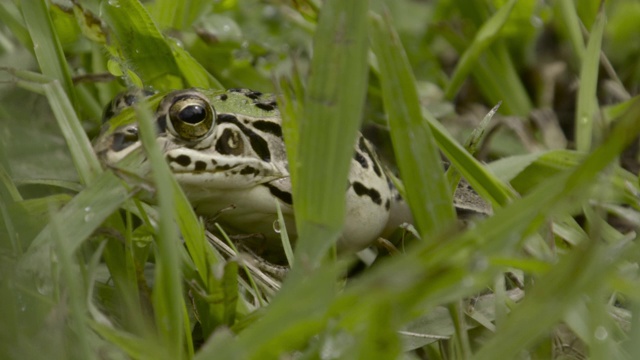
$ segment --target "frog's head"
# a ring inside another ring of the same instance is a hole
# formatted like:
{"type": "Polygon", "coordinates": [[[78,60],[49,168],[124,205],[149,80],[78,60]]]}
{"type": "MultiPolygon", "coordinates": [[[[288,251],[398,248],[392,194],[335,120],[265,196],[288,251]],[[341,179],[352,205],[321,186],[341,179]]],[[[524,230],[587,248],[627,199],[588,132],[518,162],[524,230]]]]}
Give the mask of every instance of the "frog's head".
{"type": "Polygon", "coordinates": [[[100,159],[106,166],[114,166],[124,158],[136,156],[139,165],[147,161],[139,137],[137,118],[133,104],[145,97],[151,109],[155,109],[154,116],[157,133],[157,141],[172,171],[180,183],[187,187],[225,189],[246,188],[278,179],[286,175],[286,158],[279,128],[279,121],[272,120],[278,116],[275,107],[267,109],[256,107],[256,102],[243,91],[218,91],[187,89],[152,95],[146,93],[128,94],[114,100],[106,112],[106,121],[101,134],[95,142],[94,148],[100,159]],[[117,108],[118,103],[125,106],[117,108]]]}

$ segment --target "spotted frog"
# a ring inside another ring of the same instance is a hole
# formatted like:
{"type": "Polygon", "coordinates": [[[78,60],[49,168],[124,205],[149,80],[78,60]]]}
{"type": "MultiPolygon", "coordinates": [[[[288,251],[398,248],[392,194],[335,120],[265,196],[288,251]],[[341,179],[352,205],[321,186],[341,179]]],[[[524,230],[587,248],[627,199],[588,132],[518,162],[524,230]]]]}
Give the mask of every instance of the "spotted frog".
{"type": "MultiPolygon", "coordinates": [[[[154,113],[158,144],[171,170],[184,190],[197,214],[220,223],[227,232],[233,234],[260,234],[268,247],[279,247],[281,243],[279,230],[273,225],[277,218],[276,201],[280,206],[290,238],[296,237],[293,209],[292,189],[282,130],[282,120],[274,97],[260,92],[244,89],[217,90],[189,89],[159,94],[141,91],[124,93],[116,98],[106,107],[102,132],[95,142],[94,148],[103,164],[112,166],[130,154],[142,152],[136,116],[131,106],[142,97],[146,98],[154,113]]],[[[411,216],[407,206],[395,190],[371,145],[362,135],[358,134],[354,147],[346,192],[346,218],[344,231],[338,243],[339,249],[354,251],[364,248],[382,234],[390,231],[403,222],[411,221],[411,216]]]]}

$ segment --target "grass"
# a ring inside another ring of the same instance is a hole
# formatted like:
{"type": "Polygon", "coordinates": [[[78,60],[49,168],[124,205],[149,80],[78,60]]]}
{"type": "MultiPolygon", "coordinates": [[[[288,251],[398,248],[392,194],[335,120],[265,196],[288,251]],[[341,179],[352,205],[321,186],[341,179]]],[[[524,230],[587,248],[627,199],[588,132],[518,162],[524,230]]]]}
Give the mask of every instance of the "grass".
{"type": "Polygon", "coordinates": [[[605,3],[561,1],[553,5],[523,1],[441,1],[437,5],[418,2],[313,2],[155,1],[142,4],[135,0],[85,1],[69,9],[42,0],[0,3],[0,56],[2,60],[0,151],[0,274],[0,353],[3,358],[219,358],[223,359],[316,358],[500,359],[505,358],[638,358],[639,250],[635,237],[639,223],[636,138],[640,131],[640,75],[635,61],[640,49],[622,41],[640,29],[625,14],[640,10],[632,0],[618,0],[605,3]],[[100,107],[125,86],[144,85],[163,90],[196,86],[212,88],[245,87],[278,92],[293,183],[298,234],[292,270],[283,282],[255,268],[221,240],[207,232],[174,179],[155,144],[148,104],[136,108],[144,146],[149,154],[149,168],[132,171],[101,168],[88,141],[100,131],[100,107]],[[371,267],[345,280],[344,271],[353,259],[334,256],[333,245],[343,226],[344,183],[356,134],[361,124],[400,175],[419,238],[408,240],[394,256],[380,256],[371,267]],[[440,152],[495,211],[463,230],[455,228],[450,183],[440,164],[440,152]],[[473,156],[460,144],[499,100],[502,104],[473,156]],[[546,128],[528,117],[539,110],[546,110],[546,128]],[[559,140],[547,137],[552,128],[559,140]]]}

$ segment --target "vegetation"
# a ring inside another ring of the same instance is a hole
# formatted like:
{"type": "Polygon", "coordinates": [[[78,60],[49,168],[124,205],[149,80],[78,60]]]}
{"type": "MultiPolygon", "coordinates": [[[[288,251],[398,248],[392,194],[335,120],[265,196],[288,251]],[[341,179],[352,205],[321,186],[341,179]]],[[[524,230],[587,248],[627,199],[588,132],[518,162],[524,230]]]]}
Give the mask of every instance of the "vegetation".
{"type": "Polygon", "coordinates": [[[635,229],[640,225],[637,136],[640,132],[640,42],[640,4],[633,0],[596,1],[468,0],[427,1],[203,0],[92,0],[78,1],[16,0],[0,2],[0,61],[3,76],[0,91],[0,352],[2,358],[268,359],[287,358],[527,359],[640,358],[640,323],[634,313],[640,309],[639,255],[635,229]],[[139,108],[143,141],[151,161],[152,179],[101,167],[89,143],[100,131],[102,109],[116,93],[133,86],[147,86],[162,90],[191,87],[223,88],[244,87],[278,94],[292,170],[298,234],[290,272],[283,281],[262,272],[208,232],[193,211],[155,146],[149,111],[139,108]],[[343,227],[344,185],[355,135],[362,126],[403,181],[402,190],[414,213],[416,238],[399,243],[400,252],[392,255],[382,251],[372,266],[346,277],[354,258],[333,256],[332,246],[343,227]],[[495,213],[462,230],[456,226],[452,192],[461,176],[493,207],[495,213]],[[452,166],[444,173],[440,160],[441,153],[452,166]],[[499,102],[498,114],[480,121],[499,102]]]}

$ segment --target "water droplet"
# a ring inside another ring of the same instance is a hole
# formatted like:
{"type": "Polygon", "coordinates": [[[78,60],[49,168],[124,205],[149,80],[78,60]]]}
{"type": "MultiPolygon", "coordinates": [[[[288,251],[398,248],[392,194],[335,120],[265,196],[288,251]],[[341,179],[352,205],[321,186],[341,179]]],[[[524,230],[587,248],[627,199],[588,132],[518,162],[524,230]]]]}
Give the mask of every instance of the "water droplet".
{"type": "Polygon", "coordinates": [[[275,220],[273,223],[273,228],[274,232],[278,233],[278,235],[281,231],[280,224],[278,220],[275,220]]]}
{"type": "Polygon", "coordinates": [[[36,288],[39,294],[44,295],[49,295],[53,292],[53,288],[52,284],[48,281],[44,279],[38,279],[36,282],[36,288]]]}
{"type": "Polygon", "coordinates": [[[594,336],[597,340],[604,341],[608,336],[608,332],[605,327],[601,326],[598,326],[595,331],[594,336]]]}
{"type": "Polygon", "coordinates": [[[26,312],[28,309],[27,303],[25,301],[21,293],[18,293],[16,297],[16,303],[19,304],[19,311],[22,312],[26,312]]]}
{"type": "Polygon", "coordinates": [[[89,222],[94,216],[94,215],[91,211],[91,207],[88,206],[84,208],[85,213],[84,220],[85,222],[89,222]]]}
{"type": "Polygon", "coordinates": [[[225,32],[229,32],[231,29],[232,28],[228,25],[224,25],[222,28],[222,31],[225,32]]]}
{"type": "Polygon", "coordinates": [[[530,22],[533,27],[537,28],[541,28],[544,24],[543,20],[538,16],[531,16],[530,18],[530,22]]]}
{"type": "Polygon", "coordinates": [[[119,0],[108,0],[108,4],[112,6],[117,8],[120,7],[120,3],[119,0]]]}
{"type": "Polygon", "coordinates": [[[174,38],[169,38],[176,46],[180,48],[184,48],[184,46],[183,42],[178,39],[174,38]]]}

